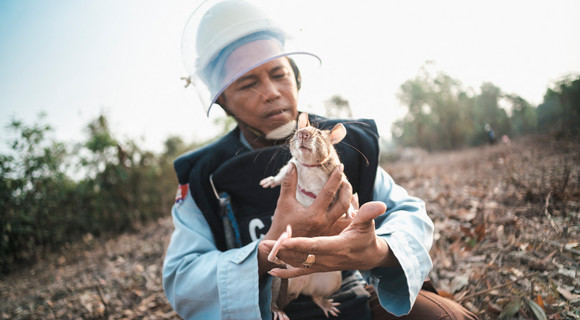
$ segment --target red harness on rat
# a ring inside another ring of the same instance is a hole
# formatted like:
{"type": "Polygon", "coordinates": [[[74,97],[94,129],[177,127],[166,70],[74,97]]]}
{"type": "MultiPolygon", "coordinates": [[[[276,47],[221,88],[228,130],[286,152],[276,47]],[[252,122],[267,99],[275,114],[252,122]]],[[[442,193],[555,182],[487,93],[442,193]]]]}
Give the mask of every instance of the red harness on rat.
{"type": "MultiPolygon", "coordinates": [[[[316,199],[317,195],[311,192],[306,190],[299,185],[297,187],[299,191],[303,193],[305,195],[313,199],[316,199]]],[[[322,165],[326,162],[327,158],[320,163],[318,164],[307,164],[300,162],[301,165],[305,167],[309,167],[309,168],[321,166],[322,165]]]]}
{"type": "Polygon", "coordinates": [[[317,195],[311,192],[306,190],[300,186],[298,184],[298,190],[304,194],[305,195],[313,199],[316,199],[317,195]]]}

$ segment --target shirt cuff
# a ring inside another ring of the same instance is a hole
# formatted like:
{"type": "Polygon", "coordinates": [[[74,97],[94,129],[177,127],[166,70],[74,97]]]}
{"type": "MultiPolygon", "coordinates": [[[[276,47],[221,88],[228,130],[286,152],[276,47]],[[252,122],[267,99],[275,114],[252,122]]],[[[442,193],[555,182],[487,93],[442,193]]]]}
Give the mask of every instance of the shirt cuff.
{"type": "Polygon", "coordinates": [[[369,271],[362,271],[361,273],[369,285],[373,285],[382,306],[389,312],[396,316],[400,316],[409,313],[422,286],[423,282],[432,266],[431,260],[428,254],[416,254],[425,250],[415,239],[409,239],[409,235],[403,232],[395,232],[384,235],[377,235],[386,241],[395,256],[399,260],[400,267],[376,268],[369,271]]]}

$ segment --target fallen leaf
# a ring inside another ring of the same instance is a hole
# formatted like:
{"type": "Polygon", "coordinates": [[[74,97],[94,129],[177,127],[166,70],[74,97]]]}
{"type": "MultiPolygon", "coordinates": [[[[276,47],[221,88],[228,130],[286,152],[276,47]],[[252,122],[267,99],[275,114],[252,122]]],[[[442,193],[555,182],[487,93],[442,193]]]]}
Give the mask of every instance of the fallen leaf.
{"type": "Polygon", "coordinates": [[[568,290],[560,286],[558,286],[557,289],[558,293],[560,293],[565,299],[569,301],[573,301],[579,299],[580,299],[580,295],[576,294],[574,294],[568,290]]]}
{"type": "Polygon", "coordinates": [[[541,296],[541,295],[538,294],[535,301],[542,309],[545,309],[545,307],[543,299],[541,296]]]}
{"type": "Polygon", "coordinates": [[[459,275],[452,279],[450,286],[451,288],[451,292],[454,293],[456,292],[465,286],[469,283],[469,277],[468,277],[465,275],[459,275]]]}
{"type": "Polygon", "coordinates": [[[537,304],[533,301],[529,299],[526,299],[526,302],[529,307],[532,311],[537,320],[547,320],[547,317],[543,309],[537,304]]]}
{"type": "Polygon", "coordinates": [[[575,242],[568,242],[564,247],[568,250],[570,250],[574,248],[579,246],[579,242],[573,241],[575,242]]]}
{"type": "Polygon", "coordinates": [[[474,230],[474,234],[475,234],[477,238],[477,242],[481,242],[485,237],[486,229],[486,223],[484,222],[480,224],[475,226],[474,230]]]}
{"type": "Polygon", "coordinates": [[[498,319],[505,319],[513,316],[518,312],[521,307],[524,301],[520,298],[516,298],[516,299],[509,302],[503,307],[498,319]]]}
{"type": "Polygon", "coordinates": [[[453,300],[455,300],[453,294],[445,290],[440,290],[438,289],[437,291],[438,295],[443,296],[441,297],[447,298],[453,300]]]}
{"type": "Polygon", "coordinates": [[[500,314],[502,310],[502,309],[499,305],[495,303],[489,302],[487,306],[487,310],[489,313],[496,314],[500,314]]]}
{"type": "Polygon", "coordinates": [[[559,268],[558,273],[560,274],[574,279],[575,277],[576,279],[576,270],[567,269],[563,268],[559,268]]]}

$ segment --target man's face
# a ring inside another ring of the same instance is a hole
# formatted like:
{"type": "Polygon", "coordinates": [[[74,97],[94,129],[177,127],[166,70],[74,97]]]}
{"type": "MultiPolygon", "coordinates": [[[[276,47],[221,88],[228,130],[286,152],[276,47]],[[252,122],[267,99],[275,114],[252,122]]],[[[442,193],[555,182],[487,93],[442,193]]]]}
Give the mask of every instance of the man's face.
{"type": "Polygon", "coordinates": [[[246,124],[266,134],[279,126],[297,118],[297,95],[298,91],[293,71],[287,58],[281,57],[253,69],[229,85],[220,97],[217,102],[246,124]]]}

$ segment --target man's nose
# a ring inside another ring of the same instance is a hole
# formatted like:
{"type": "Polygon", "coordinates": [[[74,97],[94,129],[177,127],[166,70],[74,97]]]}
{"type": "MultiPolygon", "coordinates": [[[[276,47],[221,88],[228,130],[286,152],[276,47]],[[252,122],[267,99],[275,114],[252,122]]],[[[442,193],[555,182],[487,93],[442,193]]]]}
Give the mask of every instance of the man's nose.
{"type": "Polygon", "coordinates": [[[277,99],[281,96],[280,91],[277,85],[272,80],[268,78],[263,81],[262,94],[266,101],[264,102],[272,102],[277,99]]]}

